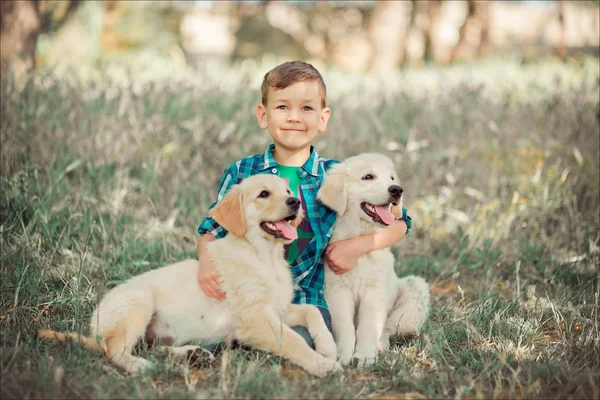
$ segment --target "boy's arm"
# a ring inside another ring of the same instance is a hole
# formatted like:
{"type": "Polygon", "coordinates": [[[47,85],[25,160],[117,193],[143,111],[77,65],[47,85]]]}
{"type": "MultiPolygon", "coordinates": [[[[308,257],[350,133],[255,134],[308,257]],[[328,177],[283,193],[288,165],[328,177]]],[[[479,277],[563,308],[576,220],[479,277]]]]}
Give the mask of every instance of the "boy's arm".
{"type": "Polygon", "coordinates": [[[199,264],[197,280],[204,293],[208,296],[223,301],[225,298],[225,293],[221,291],[218,281],[219,276],[215,269],[214,265],[209,254],[206,250],[206,245],[211,242],[218,239],[210,233],[205,233],[198,241],[197,249],[199,264]]]}
{"type": "MultiPolygon", "coordinates": [[[[221,300],[225,300],[225,293],[220,290],[218,281],[219,276],[215,269],[209,254],[206,250],[206,245],[211,242],[219,238],[225,237],[228,232],[212,218],[208,216],[202,220],[197,232],[201,235],[197,245],[197,250],[199,263],[197,279],[201,288],[207,296],[221,300]]],[[[226,170],[220,181],[217,199],[209,208],[210,211],[224,196],[231,186],[237,183],[236,177],[237,175],[237,169],[234,164],[226,170]]]]}
{"type": "Polygon", "coordinates": [[[344,240],[329,244],[325,252],[326,259],[331,270],[338,275],[343,274],[350,270],[356,263],[359,257],[369,252],[386,248],[402,238],[409,232],[410,228],[407,223],[410,219],[407,214],[405,209],[403,209],[403,220],[394,220],[390,226],[374,234],[368,235],[363,235],[344,240]]]}

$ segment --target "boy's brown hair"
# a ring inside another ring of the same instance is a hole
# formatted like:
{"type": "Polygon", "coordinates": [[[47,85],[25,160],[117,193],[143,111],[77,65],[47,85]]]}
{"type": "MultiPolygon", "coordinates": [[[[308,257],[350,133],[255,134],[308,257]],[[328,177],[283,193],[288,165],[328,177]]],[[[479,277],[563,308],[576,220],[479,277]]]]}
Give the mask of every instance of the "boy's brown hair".
{"type": "Polygon", "coordinates": [[[319,93],[321,97],[321,107],[326,108],[326,85],[320,73],[315,67],[308,63],[300,61],[288,61],[274,68],[265,74],[261,88],[262,100],[262,104],[266,106],[267,102],[268,92],[270,88],[277,89],[284,89],[295,83],[305,81],[315,80],[319,86],[319,93]]]}

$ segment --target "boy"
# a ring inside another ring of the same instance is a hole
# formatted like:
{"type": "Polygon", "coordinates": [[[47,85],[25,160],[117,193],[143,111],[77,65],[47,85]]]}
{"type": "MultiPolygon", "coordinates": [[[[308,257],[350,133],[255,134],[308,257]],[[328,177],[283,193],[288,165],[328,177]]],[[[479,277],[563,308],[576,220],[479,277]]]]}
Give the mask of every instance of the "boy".
{"type": "MultiPolygon", "coordinates": [[[[318,133],[325,133],[331,110],[326,107],[326,86],[319,72],[312,65],[299,61],[282,63],[266,74],[261,87],[262,101],[256,108],[256,118],[261,129],[267,129],[274,142],[263,154],[254,155],[237,161],[226,169],[220,183],[217,202],[221,200],[228,189],[250,175],[259,174],[276,174],[288,180],[290,189],[301,201],[305,218],[298,228],[298,239],[286,248],[286,256],[294,278],[294,304],[314,304],[321,312],[327,327],[331,332],[331,322],[323,292],[324,286],[323,253],[331,269],[337,274],[343,274],[352,268],[361,255],[376,249],[388,247],[405,235],[410,227],[410,219],[403,210],[404,220],[397,220],[387,228],[373,235],[365,235],[328,245],[336,215],[333,211],[316,201],[317,192],[327,169],[337,162],[319,156],[311,144],[318,133]]],[[[201,237],[198,242],[199,271],[198,281],[203,291],[210,297],[223,300],[226,295],[219,289],[218,276],[208,255],[204,250],[206,244],[228,233],[210,217],[205,217],[197,230],[201,237]]],[[[312,340],[306,327],[292,327],[312,346],[312,340]]]]}

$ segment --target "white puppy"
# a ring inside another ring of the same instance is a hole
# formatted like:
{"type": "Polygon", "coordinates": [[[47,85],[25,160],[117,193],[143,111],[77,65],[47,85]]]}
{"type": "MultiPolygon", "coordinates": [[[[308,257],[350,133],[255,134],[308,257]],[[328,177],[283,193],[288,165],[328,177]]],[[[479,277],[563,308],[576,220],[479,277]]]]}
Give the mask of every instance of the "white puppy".
{"type": "MultiPolygon", "coordinates": [[[[50,331],[40,331],[39,337],[63,340],[69,337],[80,341],[89,347],[102,349],[112,362],[133,374],[151,365],[148,360],[131,355],[135,345],[141,337],[169,339],[175,347],[194,341],[217,341],[227,337],[262,350],[279,355],[302,367],[318,377],[342,368],[335,360],[335,344],[317,307],[291,304],[293,296],[292,276],[284,256],[283,245],[297,238],[296,227],[301,218],[300,202],[291,193],[285,181],[276,176],[258,175],[248,178],[232,188],[221,202],[214,207],[210,215],[231,234],[209,244],[207,248],[222,279],[221,286],[227,294],[224,302],[207,297],[200,288],[196,280],[198,260],[188,260],[144,273],[111,290],[103,299],[93,313],[90,324],[92,337],[99,335],[103,342],[71,333],[63,334],[50,331]],[[289,326],[305,325],[314,339],[316,352],[289,326]]],[[[170,348],[174,354],[186,355],[191,346],[170,348]]]]}
{"type": "MultiPolygon", "coordinates": [[[[347,366],[355,357],[359,366],[369,365],[374,362],[379,348],[388,348],[390,334],[415,335],[428,315],[429,289],[423,278],[413,277],[398,279],[394,271],[394,259],[390,248],[371,252],[360,257],[354,267],[344,275],[335,275],[327,265],[325,271],[325,296],[331,315],[333,332],[340,362],[347,366]]],[[[371,234],[391,224],[394,220],[393,207],[401,209],[403,189],[399,185],[399,181],[392,162],[388,157],[380,154],[362,154],[347,159],[329,170],[318,193],[318,199],[338,214],[331,240],[333,242],[361,235],[371,234]]]]}

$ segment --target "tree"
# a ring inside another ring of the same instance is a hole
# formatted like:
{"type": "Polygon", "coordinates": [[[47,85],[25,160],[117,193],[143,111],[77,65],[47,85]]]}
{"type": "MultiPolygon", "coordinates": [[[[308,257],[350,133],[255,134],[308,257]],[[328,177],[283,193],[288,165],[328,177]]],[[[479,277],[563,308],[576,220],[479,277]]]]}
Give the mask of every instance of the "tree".
{"type": "Polygon", "coordinates": [[[7,68],[7,64],[9,64],[15,75],[20,76],[35,66],[35,54],[40,25],[39,10],[39,0],[24,0],[20,1],[10,0],[0,2],[0,47],[1,75],[4,76],[7,68]]]}
{"type": "Polygon", "coordinates": [[[15,76],[19,77],[36,66],[36,51],[38,35],[55,31],[67,21],[80,4],[81,0],[60,1],[56,0],[1,0],[0,5],[0,55],[2,76],[4,76],[9,64],[15,76]]]}

